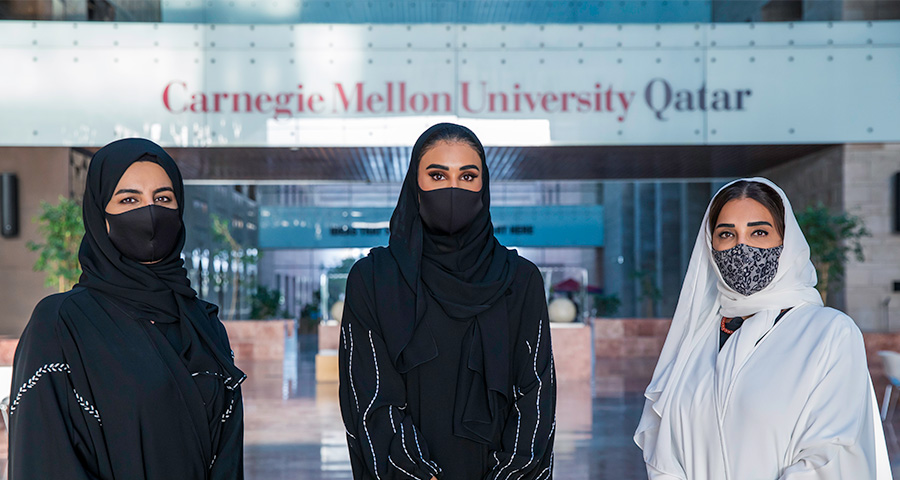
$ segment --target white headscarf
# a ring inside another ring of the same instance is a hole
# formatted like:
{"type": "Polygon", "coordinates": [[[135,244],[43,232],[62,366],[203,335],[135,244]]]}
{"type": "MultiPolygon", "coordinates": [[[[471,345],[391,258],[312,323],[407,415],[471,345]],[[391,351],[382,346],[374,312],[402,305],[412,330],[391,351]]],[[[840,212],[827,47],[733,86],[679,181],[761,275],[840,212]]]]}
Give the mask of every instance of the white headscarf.
{"type": "MultiPolygon", "coordinates": [[[[788,199],[779,187],[767,179],[755,177],[737,180],[728,184],[717,192],[739,181],[758,182],[772,187],[781,197],[785,214],[784,248],[779,258],[777,272],[770,284],[760,291],[748,296],[738,293],[725,283],[713,258],[708,206],[697,237],[671,326],[651,381],[645,392],[647,402],[634,438],[645,453],[645,458],[674,453],[666,451],[671,445],[657,444],[654,432],[667,412],[672,394],[684,377],[683,373],[697,361],[700,340],[708,336],[710,328],[716,328],[720,317],[754,316],[743,324],[742,329],[760,330],[758,335],[744,334],[742,338],[757,339],[771,328],[782,309],[806,304],[823,305],[821,297],[815,287],[817,281],[815,269],[810,260],[809,246],[797,222],[788,199]]],[[[747,342],[747,345],[737,345],[736,364],[748,356],[755,342],[747,342]]],[[[721,385],[731,384],[725,378],[721,385]]]]}

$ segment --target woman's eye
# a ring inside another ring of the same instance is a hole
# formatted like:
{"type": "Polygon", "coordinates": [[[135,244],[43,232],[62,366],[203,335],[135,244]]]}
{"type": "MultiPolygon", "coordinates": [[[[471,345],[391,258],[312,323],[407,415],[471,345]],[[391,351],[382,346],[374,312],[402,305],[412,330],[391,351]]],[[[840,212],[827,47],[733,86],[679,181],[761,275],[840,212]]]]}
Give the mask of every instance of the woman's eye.
{"type": "Polygon", "coordinates": [[[724,231],[719,233],[719,238],[725,239],[733,236],[732,232],[726,231],[724,231]]]}
{"type": "Polygon", "coordinates": [[[120,203],[126,204],[130,204],[138,202],[136,201],[138,200],[133,197],[127,197],[123,199],[122,199],[120,203]]]}
{"type": "Polygon", "coordinates": [[[160,196],[155,199],[155,202],[160,203],[167,203],[171,201],[170,197],[166,196],[160,196]]]}
{"type": "Polygon", "coordinates": [[[477,177],[477,176],[470,174],[464,174],[462,178],[465,181],[469,182],[474,181],[477,177]]]}
{"type": "Polygon", "coordinates": [[[767,236],[768,234],[768,232],[764,230],[757,230],[753,232],[754,237],[755,236],[767,236]]]}
{"type": "Polygon", "coordinates": [[[434,172],[436,173],[431,173],[429,174],[433,180],[438,181],[442,180],[444,179],[444,175],[442,173],[434,172]]]}

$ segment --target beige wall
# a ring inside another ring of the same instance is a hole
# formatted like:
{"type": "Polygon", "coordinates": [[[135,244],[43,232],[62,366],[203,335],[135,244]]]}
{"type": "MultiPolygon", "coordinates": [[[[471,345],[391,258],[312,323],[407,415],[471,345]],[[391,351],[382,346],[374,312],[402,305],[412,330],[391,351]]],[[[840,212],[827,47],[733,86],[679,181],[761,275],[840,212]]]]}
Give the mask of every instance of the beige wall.
{"type": "Polygon", "coordinates": [[[19,185],[19,217],[20,233],[18,237],[11,239],[0,238],[0,335],[19,335],[27,322],[36,303],[46,295],[56,292],[52,289],[44,287],[44,274],[31,270],[38,254],[28,250],[25,243],[30,240],[39,241],[36,226],[30,219],[38,215],[41,200],[55,202],[59,195],[68,195],[68,148],[30,148],[0,147],[0,171],[17,173],[19,185]]]}
{"type": "Polygon", "coordinates": [[[847,285],[846,289],[847,313],[853,317],[864,331],[900,331],[900,293],[892,292],[893,282],[900,281],[900,234],[894,233],[891,219],[894,211],[891,182],[893,175],[900,171],[900,144],[845,145],[844,177],[844,203],[847,212],[861,217],[872,236],[862,240],[865,258],[863,262],[850,261],[847,267],[847,285]]]}

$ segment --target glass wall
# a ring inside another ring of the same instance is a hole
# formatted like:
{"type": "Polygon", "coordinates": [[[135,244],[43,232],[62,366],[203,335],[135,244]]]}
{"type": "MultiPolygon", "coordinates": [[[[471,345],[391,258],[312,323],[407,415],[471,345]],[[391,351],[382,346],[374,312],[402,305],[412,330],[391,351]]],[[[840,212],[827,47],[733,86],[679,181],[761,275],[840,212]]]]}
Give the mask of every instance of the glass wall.
{"type": "Polygon", "coordinates": [[[256,293],[258,282],[258,209],[255,186],[231,186],[227,185],[209,186],[188,185],[185,189],[185,222],[187,237],[183,255],[189,279],[201,298],[219,306],[221,319],[246,319],[252,317],[252,299],[256,293]]]}
{"type": "MultiPolygon", "coordinates": [[[[601,205],[603,214],[595,220],[603,226],[603,240],[597,247],[568,247],[562,246],[528,247],[508,245],[546,271],[570,272],[571,279],[561,273],[555,274],[548,290],[570,284],[569,279],[582,284],[581,276],[571,272],[586,271],[591,300],[586,307],[591,315],[612,316],[668,316],[674,311],[682,280],[703,214],[710,197],[723,182],[715,180],[673,180],[669,181],[581,181],[505,182],[492,185],[492,205],[497,207],[566,205],[587,207],[601,205]]],[[[301,249],[262,249],[258,267],[260,285],[279,291],[285,314],[299,318],[305,310],[320,310],[324,277],[345,274],[355,260],[367,254],[370,247],[301,249]]],[[[320,185],[259,186],[259,209],[274,206],[308,206],[310,214],[321,207],[362,208],[393,208],[399,191],[399,184],[348,184],[320,185]]],[[[319,314],[328,316],[327,308],[340,296],[331,293],[329,302],[319,314]]],[[[296,222],[305,222],[302,208],[297,211],[296,222]]]]}

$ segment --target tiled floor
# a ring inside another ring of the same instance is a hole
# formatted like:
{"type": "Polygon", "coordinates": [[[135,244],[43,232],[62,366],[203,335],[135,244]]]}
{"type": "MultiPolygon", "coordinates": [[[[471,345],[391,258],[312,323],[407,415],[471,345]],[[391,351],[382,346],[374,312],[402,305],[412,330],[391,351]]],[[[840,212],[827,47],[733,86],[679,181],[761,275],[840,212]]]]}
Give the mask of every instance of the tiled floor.
{"type": "MultiPolygon", "coordinates": [[[[352,479],[337,399],[336,384],[316,385],[314,379],[314,351],[316,344],[314,338],[301,338],[297,350],[288,349],[284,370],[278,365],[257,363],[250,367],[250,378],[245,385],[246,415],[245,469],[248,480],[279,480],[286,479],[323,480],[352,479]]],[[[644,379],[631,378],[624,385],[598,378],[594,388],[596,396],[592,398],[590,388],[576,385],[560,385],[559,396],[555,478],[566,480],[610,479],[623,480],[646,479],[640,450],[635,446],[631,438],[643,405],[641,390],[649,380],[655,361],[646,361],[644,379]]],[[[888,447],[896,475],[900,475],[900,443],[893,430],[900,432],[900,413],[887,430],[888,447]]],[[[595,370],[601,374],[608,369],[600,364],[595,370]]]]}
{"type": "MultiPolygon", "coordinates": [[[[323,480],[352,479],[337,399],[337,384],[316,385],[314,379],[314,338],[301,338],[297,356],[288,348],[284,371],[276,364],[258,362],[244,366],[249,376],[245,386],[246,433],[245,438],[245,469],[248,480],[279,480],[286,479],[323,480]]],[[[640,394],[620,395],[614,398],[591,398],[590,386],[562,385],[559,392],[555,479],[582,480],[605,478],[624,480],[645,478],[640,452],[631,440],[631,434],[639,416],[641,407],[640,394]]]]}
{"type": "MultiPolygon", "coordinates": [[[[314,378],[315,337],[301,337],[297,343],[290,338],[284,362],[259,361],[240,364],[249,376],[244,385],[245,403],[245,471],[247,480],[348,480],[352,479],[337,399],[337,384],[317,385],[314,378]]],[[[574,385],[560,385],[559,396],[555,478],[565,480],[615,479],[620,480],[646,479],[640,452],[630,439],[643,404],[640,388],[631,386],[646,384],[655,362],[646,362],[646,379],[630,379],[624,386],[598,378],[594,389],[597,396],[592,397],[590,387],[574,385]]],[[[896,476],[900,474],[900,442],[895,431],[900,432],[900,413],[887,429],[888,446],[896,476]]],[[[0,438],[0,461],[6,462],[6,434],[0,438]]],[[[606,368],[601,365],[594,369],[602,375],[606,368]]]]}

